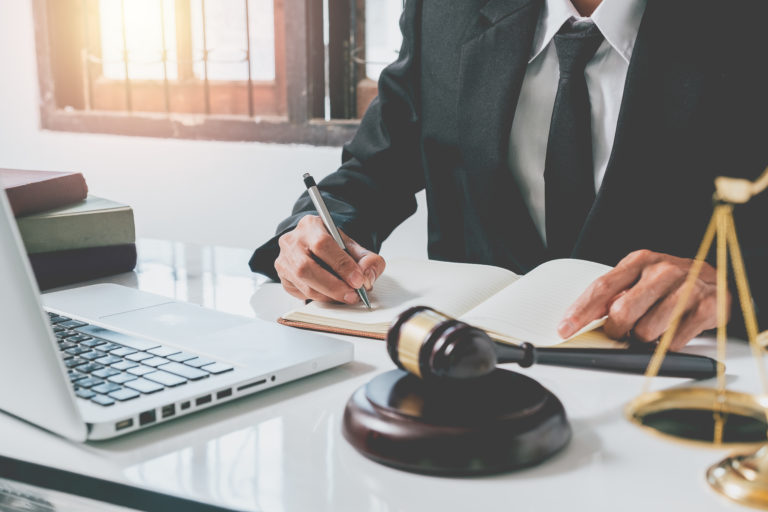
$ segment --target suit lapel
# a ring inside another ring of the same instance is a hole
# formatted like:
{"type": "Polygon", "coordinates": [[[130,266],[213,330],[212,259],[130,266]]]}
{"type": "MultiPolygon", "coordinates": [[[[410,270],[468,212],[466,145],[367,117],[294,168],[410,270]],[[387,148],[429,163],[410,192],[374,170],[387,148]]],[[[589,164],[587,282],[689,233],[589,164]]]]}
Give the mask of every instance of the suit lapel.
{"type": "Polygon", "coordinates": [[[677,191],[676,177],[669,172],[669,163],[682,145],[680,135],[694,132],[694,114],[701,106],[704,76],[702,63],[686,52],[686,59],[676,60],[670,57],[670,49],[680,50],[680,43],[667,36],[680,30],[669,26],[673,17],[664,2],[649,0],[639,31],[628,72],[612,151],[602,183],[573,252],[573,256],[614,264],[629,251],[638,248],[651,248],[654,238],[642,228],[652,225],[651,218],[667,206],[664,200],[666,191],[677,191]],[[623,243],[617,242],[617,238],[624,238],[623,243]],[[647,203],[653,197],[654,205],[647,203]]]}
{"type": "Polygon", "coordinates": [[[465,178],[468,198],[487,198],[473,203],[476,215],[475,224],[480,227],[476,240],[469,240],[468,247],[487,247],[492,254],[470,254],[471,258],[477,260],[511,260],[504,262],[507,266],[526,271],[541,261],[544,255],[544,248],[517,186],[508,169],[507,156],[509,137],[514,112],[525,73],[542,4],[542,0],[491,0],[480,10],[478,19],[468,32],[468,38],[461,48],[458,111],[461,155],[468,172],[465,178]]]}

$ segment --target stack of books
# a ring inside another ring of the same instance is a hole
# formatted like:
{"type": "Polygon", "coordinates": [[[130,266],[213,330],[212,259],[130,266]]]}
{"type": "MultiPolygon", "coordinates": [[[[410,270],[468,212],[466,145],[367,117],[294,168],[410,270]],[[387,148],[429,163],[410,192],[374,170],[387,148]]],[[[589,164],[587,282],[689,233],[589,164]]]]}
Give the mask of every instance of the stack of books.
{"type": "Polygon", "coordinates": [[[129,206],[88,194],[88,188],[82,173],[10,170],[0,169],[0,185],[5,189],[32,267],[41,290],[134,270],[137,260],[133,211],[129,206]]]}

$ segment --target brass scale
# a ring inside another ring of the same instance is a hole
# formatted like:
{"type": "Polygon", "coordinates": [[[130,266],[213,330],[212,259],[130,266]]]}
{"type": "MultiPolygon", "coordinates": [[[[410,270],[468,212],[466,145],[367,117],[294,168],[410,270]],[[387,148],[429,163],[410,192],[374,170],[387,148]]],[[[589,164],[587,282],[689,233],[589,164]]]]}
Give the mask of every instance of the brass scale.
{"type": "Polygon", "coordinates": [[[627,405],[625,412],[631,422],[665,436],[712,446],[739,448],[742,453],[732,455],[707,469],[707,483],[719,493],[741,504],[768,509],[768,379],[762,360],[762,353],[768,343],[768,330],[759,335],[754,308],[733,218],[733,206],[746,203],[768,187],[768,167],[756,181],[722,177],[715,179],[714,211],[696,256],[685,281],[669,327],[662,337],[646,371],[646,379],[642,394],[627,405]],[[650,391],[651,378],[656,377],[678,327],[696,280],[713,243],[716,244],[717,351],[718,367],[716,388],[689,387],[650,391]],[[757,363],[763,394],[753,395],[726,390],[725,368],[727,308],[727,280],[728,252],[730,257],[740,304],[752,353],[757,363]],[[741,436],[735,429],[751,423],[757,439],[741,436]],[[706,430],[706,438],[701,435],[706,430]]]}

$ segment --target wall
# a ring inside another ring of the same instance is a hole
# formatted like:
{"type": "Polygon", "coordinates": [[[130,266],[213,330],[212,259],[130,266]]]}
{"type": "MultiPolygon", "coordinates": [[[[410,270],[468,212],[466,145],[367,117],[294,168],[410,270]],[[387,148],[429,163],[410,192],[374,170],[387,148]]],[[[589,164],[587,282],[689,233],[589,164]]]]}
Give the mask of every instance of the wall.
{"type": "MultiPolygon", "coordinates": [[[[0,0],[0,163],[0,167],[45,170],[76,170],[84,173],[92,193],[130,204],[134,208],[138,236],[251,248],[272,236],[276,223],[289,214],[291,205],[302,189],[301,174],[310,170],[318,179],[335,169],[340,159],[340,149],[293,145],[191,141],[52,132],[40,130],[35,47],[31,0],[0,0]]],[[[419,211],[393,234],[383,247],[383,254],[426,257],[426,217],[422,193],[419,211]]]]}

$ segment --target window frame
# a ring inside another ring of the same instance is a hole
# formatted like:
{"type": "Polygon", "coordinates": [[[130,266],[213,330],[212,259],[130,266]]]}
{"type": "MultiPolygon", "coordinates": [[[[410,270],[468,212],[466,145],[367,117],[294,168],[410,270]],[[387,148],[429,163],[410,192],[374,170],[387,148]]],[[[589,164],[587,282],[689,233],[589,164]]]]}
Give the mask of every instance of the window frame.
{"type": "MultiPolygon", "coordinates": [[[[94,110],[85,110],[85,98],[90,92],[87,87],[86,69],[78,55],[84,43],[76,38],[66,38],[67,27],[49,24],[50,19],[58,19],[56,10],[66,8],[70,3],[57,0],[33,0],[40,100],[41,127],[46,130],[202,140],[248,141],[338,146],[351,139],[359,125],[358,119],[323,119],[325,107],[325,54],[323,42],[323,3],[315,0],[282,0],[282,12],[276,14],[276,19],[282,18],[282,23],[275,23],[276,67],[284,65],[286,117],[209,114],[157,113],[94,110]],[[74,105],[76,108],[65,108],[60,105],[74,105]],[[56,40],[57,48],[52,47],[51,40],[56,40]],[[64,69],[69,76],[63,79],[64,69]]],[[[350,50],[354,43],[352,31],[346,29],[346,36],[331,22],[331,37],[349,38],[350,42],[329,54],[329,63],[346,62],[342,69],[355,68],[350,50]]],[[[337,7],[342,14],[346,5],[349,19],[354,20],[359,4],[356,0],[330,0],[330,11],[337,7]]],[[[348,91],[352,98],[350,104],[355,105],[355,87],[348,91]]],[[[355,113],[347,111],[345,117],[353,117],[355,113]]],[[[281,72],[276,68],[276,79],[281,72]]]]}

